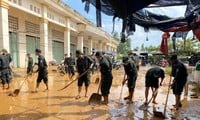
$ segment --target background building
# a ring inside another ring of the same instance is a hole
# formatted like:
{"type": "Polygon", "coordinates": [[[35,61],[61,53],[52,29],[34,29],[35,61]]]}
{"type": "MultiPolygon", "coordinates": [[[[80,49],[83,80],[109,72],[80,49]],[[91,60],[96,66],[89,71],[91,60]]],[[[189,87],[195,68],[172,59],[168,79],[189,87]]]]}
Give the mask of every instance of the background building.
{"type": "Polygon", "coordinates": [[[25,67],[25,57],[26,53],[30,53],[36,62],[37,59],[34,53],[35,48],[40,48],[43,54],[48,61],[55,59],[59,63],[63,59],[64,53],[70,53],[75,54],[75,50],[78,49],[82,51],[86,54],[91,54],[92,49],[99,50],[116,52],[118,42],[114,40],[111,36],[100,28],[98,28],[92,23],[85,18],[67,5],[63,3],[57,2],[57,0],[0,0],[0,48],[6,48],[12,54],[14,67],[25,67]]]}

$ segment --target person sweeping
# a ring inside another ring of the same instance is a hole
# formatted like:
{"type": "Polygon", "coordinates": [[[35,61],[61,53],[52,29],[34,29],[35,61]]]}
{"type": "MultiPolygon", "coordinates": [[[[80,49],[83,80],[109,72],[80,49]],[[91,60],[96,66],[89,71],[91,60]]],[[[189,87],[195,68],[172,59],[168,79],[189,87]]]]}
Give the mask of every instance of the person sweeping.
{"type": "Polygon", "coordinates": [[[135,87],[136,83],[137,75],[137,69],[135,64],[134,61],[131,60],[127,57],[125,57],[123,58],[124,68],[126,78],[123,80],[122,85],[124,85],[127,80],[128,82],[127,86],[128,85],[129,94],[128,96],[124,98],[124,100],[128,100],[128,103],[132,103],[132,100],[135,87]]]}
{"type": "Polygon", "coordinates": [[[38,67],[38,68],[35,72],[35,73],[38,72],[38,76],[37,81],[36,88],[35,92],[37,92],[40,84],[42,80],[43,80],[43,81],[46,86],[46,87],[45,91],[49,89],[48,86],[48,75],[47,64],[45,59],[43,55],[42,57],[41,50],[40,49],[36,49],[35,52],[38,57],[38,63],[34,63],[39,66],[38,67]]]}
{"type": "Polygon", "coordinates": [[[79,74],[80,75],[84,73],[85,72],[87,73],[85,74],[81,77],[78,80],[78,96],[77,94],[76,99],[79,99],[81,96],[80,95],[82,88],[84,82],[85,86],[85,97],[87,97],[87,93],[90,82],[90,71],[88,70],[92,69],[93,61],[87,56],[83,55],[83,54],[80,50],[76,50],[77,64],[77,70],[79,74]],[[86,72],[87,71],[89,72],[86,72]]]}
{"type": "Polygon", "coordinates": [[[113,76],[112,73],[112,65],[108,58],[104,56],[103,55],[102,53],[98,51],[95,55],[99,61],[100,70],[101,74],[101,93],[103,97],[104,101],[103,99],[102,104],[103,104],[107,105],[109,101],[109,96],[110,90],[112,83],[113,76]]]}
{"type": "Polygon", "coordinates": [[[152,67],[154,68],[150,68],[147,72],[145,78],[145,104],[149,103],[148,102],[148,100],[149,88],[151,87],[153,94],[153,99],[152,103],[157,104],[156,100],[158,88],[159,88],[159,85],[162,86],[162,83],[165,77],[165,73],[164,70],[158,67],[152,67]],[[161,78],[160,85],[159,82],[159,78],[161,78]]]}
{"type": "Polygon", "coordinates": [[[174,77],[173,83],[172,83],[171,87],[173,91],[173,93],[175,96],[175,101],[176,101],[174,106],[175,107],[171,109],[173,110],[178,110],[180,106],[181,108],[182,106],[181,102],[180,100],[183,89],[187,81],[187,74],[188,76],[187,70],[183,63],[182,63],[178,60],[177,55],[172,55],[170,59],[172,64],[172,71],[171,76],[174,77]]]}

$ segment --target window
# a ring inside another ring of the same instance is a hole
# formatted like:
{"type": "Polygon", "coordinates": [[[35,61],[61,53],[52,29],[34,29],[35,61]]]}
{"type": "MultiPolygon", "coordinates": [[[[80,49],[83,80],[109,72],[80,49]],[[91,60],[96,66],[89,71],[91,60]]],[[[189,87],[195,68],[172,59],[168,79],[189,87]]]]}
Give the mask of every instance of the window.
{"type": "Polygon", "coordinates": [[[34,12],[38,12],[35,10],[37,9],[34,5],[34,12]]]}
{"type": "Polygon", "coordinates": [[[22,3],[22,0],[18,0],[18,3],[21,7],[22,3]]]}
{"type": "Polygon", "coordinates": [[[38,13],[40,14],[40,9],[38,7],[37,12],[38,13]]]}
{"type": "Polygon", "coordinates": [[[33,10],[33,6],[31,4],[30,6],[30,10],[32,11],[33,10]]]}

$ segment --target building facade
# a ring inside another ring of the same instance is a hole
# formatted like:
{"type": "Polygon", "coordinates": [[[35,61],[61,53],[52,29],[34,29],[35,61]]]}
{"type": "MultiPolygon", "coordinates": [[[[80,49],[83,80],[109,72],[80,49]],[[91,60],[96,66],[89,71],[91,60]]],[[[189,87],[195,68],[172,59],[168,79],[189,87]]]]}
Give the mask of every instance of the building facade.
{"type": "Polygon", "coordinates": [[[58,63],[62,60],[65,53],[70,54],[70,53],[75,54],[75,50],[79,49],[86,54],[91,54],[93,49],[103,51],[109,51],[116,52],[118,42],[114,40],[111,36],[100,28],[97,28],[96,26],[81,15],[62,2],[58,2],[58,0],[0,0],[0,48],[6,48],[11,54],[13,58],[13,65],[16,67],[25,67],[26,53],[30,53],[36,62],[37,59],[34,53],[35,48],[40,48],[47,61],[50,61],[55,59],[58,63]]]}

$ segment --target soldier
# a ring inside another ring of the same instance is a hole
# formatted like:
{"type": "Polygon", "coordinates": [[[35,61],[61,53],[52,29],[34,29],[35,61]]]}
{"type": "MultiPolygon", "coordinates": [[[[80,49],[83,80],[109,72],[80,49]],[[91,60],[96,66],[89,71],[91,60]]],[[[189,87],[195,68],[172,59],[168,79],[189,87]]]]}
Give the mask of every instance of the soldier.
{"type": "MultiPolygon", "coordinates": [[[[83,54],[80,50],[76,50],[77,64],[77,70],[79,74],[80,75],[87,71],[87,70],[92,69],[93,63],[92,65],[93,61],[88,57],[83,55],[83,54]]],[[[90,82],[90,71],[87,72],[87,73],[78,79],[78,94],[76,98],[77,99],[81,98],[80,97],[80,95],[83,83],[85,84],[85,97],[87,97],[87,93],[90,82]]]]}
{"type": "Polygon", "coordinates": [[[174,106],[173,110],[178,110],[182,105],[180,101],[180,97],[184,87],[187,81],[187,74],[188,76],[187,70],[183,63],[182,63],[178,60],[177,55],[172,55],[170,59],[172,63],[172,71],[171,76],[175,77],[174,78],[173,82],[171,86],[172,90],[173,90],[173,94],[175,95],[176,102],[174,106]]]}
{"type": "Polygon", "coordinates": [[[107,105],[108,103],[108,96],[110,92],[110,90],[112,83],[113,76],[112,73],[112,66],[111,62],[107,57],[103,56],[101,52],[96,52],[96,56],[99,61],[100,70],[101,74],[101,93],[104,99],[102,103],[103,104],[107,105]]]}
{"type": "Polygon", "coordinates": [[[40,49],[36,49],[35,52],[38,57],[38,63],[36,63],[38,66],[38,70],[34,72],[38,72],[38,76],[37,80],[36,91],[34,92],[37,92],[39,87],[40,82],[43,80],[44,84],[45,82],[46,88],[45,90],[48,90],[48,75],[47,64],[45,58],[42,56],[41,51],[40,49]]]}
{"type": "Polygon", "coordinates": [[[31,54],[27,53],[28,62],[27,69],[27,74],[32,74],[33,70],[33,58],[29,55],[31,54]]]}
{"type": "Polygon", "coordinates": [[[161,78],[160,86],[162,86],[162,83],[165,77],[164,69],[163,71],[162,69],[158,67],[154,67],[154,68],[149,69],[146,74],[145,79],[145,88],[146,86],[145,91],[145,101],[146,105],[148,103],[148,99],[149,87],[151,87],[153,94],[153,99],[152,103],[157,104],[156,100],[158,88],[159,88],[159,78],[161,78]]]}
{"type": "Polygon", "coordinates": [[[75,60],[72,56],[72,53],[70,53],[70,57],[66,57],[64,63],[67,68],[67,69],[69,75],[70,80],[75,74],[74,70],[75,60]]]}
{"type": "Polygon", "coordinates": [[[126,80],[125,77],[122,83],[124,85],[127,80],[128,82],[129,95],[123,99],[126,100],[130,100],[128,101],[132,103],[132,99],[135,86],[137,77],[137,69],[135,64],[134,61],[130,60],[128,57],[124,57],[123,60],[125,73],[126,75],[124,77],[126,76],[126,80]]]}
{"type": "Polygon", "coordinates": [[[2,54],[0,56],[0,66],[1,78],[3,86],[3,90],[4,88],[5,90],[5,84],[8,84],[8,87],[6,89],[9,89],[10,87],[10,80],[11,82],[10,73],[10,67],[12,59],[11,59],[10,55],[7,54],[7,50],[6,49],[2,49],[2,54]]]}

